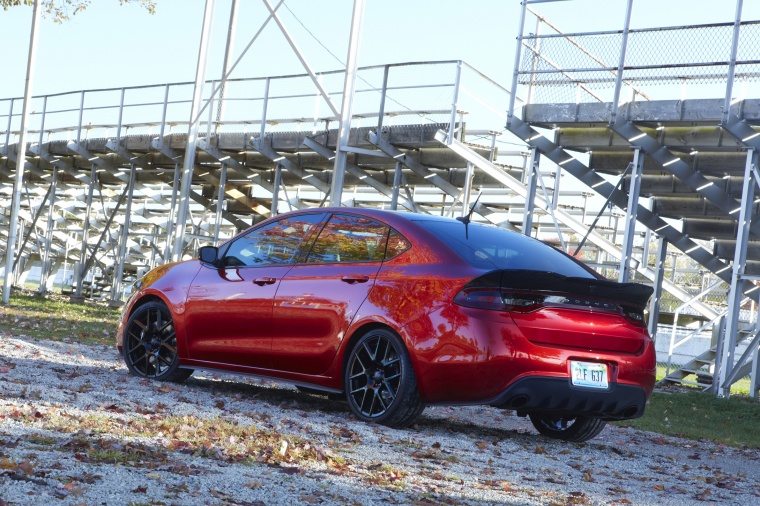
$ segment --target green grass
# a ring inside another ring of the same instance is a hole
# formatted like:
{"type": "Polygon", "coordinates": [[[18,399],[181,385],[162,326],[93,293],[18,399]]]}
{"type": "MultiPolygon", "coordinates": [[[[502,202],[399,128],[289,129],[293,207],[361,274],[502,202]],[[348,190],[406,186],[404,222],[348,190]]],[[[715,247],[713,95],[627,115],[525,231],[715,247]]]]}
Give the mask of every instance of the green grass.
{"type": "Polygon", "coordinates": [[[120,310],[109,307],[101,303],[87,302],[83,304],[74,304],[69,302],[68,297],[53,294],[42,296],[29,293],[13,293],[8,305],[0,305],[0,335],[22,335],[37,339],[45,339],[58,341],[77,342],[85,344],[109,344],[113,343],[120,310]]]}
{"type": "Polygon", "coordinates": [[[760,401],[736,394],[728,398],[720,398],[710,393],[694,391],[677,392],[673,393],[655,391],[646,408],[644,416],[640,418],[616,423],[621,425],[671,436],[677,436],[695,440],[708,440],[716,443],[739,447],[760,448],[760,401]]]}

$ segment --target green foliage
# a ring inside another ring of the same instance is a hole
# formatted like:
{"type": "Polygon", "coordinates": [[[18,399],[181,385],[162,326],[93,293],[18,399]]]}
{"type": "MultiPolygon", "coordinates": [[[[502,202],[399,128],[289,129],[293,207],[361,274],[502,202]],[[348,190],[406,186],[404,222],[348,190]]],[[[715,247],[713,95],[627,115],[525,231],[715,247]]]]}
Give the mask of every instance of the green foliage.
{"type": "Polygon", "coordinates": [[[74,304],[69,302],[67,298],[53,295],[43,296],[24,294],[13,294],[8,306],[0,306],[0,334],[24,335],[37,339],[43,339],[91,344],[112,344],[120,311],[103,305],[90,302],[85,304],[74,304]]]}
{"type": "MultiPolygon", "coordinates": [[[[72,16],[87,9],[92,0],[40,0],[39,4],[43,15],[47,17],[52,18],[54,22],[61,23],[67,20],[72,16]]],[[[150,14],[154,14],[156,6],[154,0],[119,0],[120,5],[136,4],[146,9],[150,14]]],[[[22,5],[33,6],[34,0],[0,0],[0,5],[5,9],[22,5]]]]}
{"type": "Polygon", "coordinates": [[[757,429],[760,424],[760,402],[746,397],[734,396],[727,398],[719,398],[711,393],[699,392],[667,393],[663,392],[654,392],[642,418],[617,423],[635,428],[659,433],[665,435],[682,437],[695,440],[708,440],[716,443],[739,447],[760,448],[760,433],[757,429]]]}

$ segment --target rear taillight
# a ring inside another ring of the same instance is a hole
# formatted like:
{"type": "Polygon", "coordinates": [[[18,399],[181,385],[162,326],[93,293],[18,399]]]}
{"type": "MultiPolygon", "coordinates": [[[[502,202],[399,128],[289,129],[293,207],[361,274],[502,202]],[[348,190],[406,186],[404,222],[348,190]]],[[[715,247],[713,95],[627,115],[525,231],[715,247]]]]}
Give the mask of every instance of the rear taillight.
{"type": "Polygon", "coordinates": [[[543,307],[570,307],[580,309],[597,310],[621,314],[629,321],[638,326],[645,326],[644,313],[633,308],[625,308],[618,304],[581,297],[575,297],[560,295],[548,295],[501,290],[490,288],[465,288],[456,295],[453,301],[457,304],[468,307],[524,313],[531,312],[543,307]]]}
{"type": "Polygon", "coordinates": [[[528,312],[533,311],[542,306],[546,297],[538,295],[530,294],[509,293],[493,289],[468,288],[461,291],[454,297],[454,302],[463,306],[476,308],[518,312],[528,312]]]}
{"type": "Polygon", "coordinates": [[[624,308],[624,315],[627,320],[633,324],[640,327],[645,327],[646,323],[643,311],[640,311],[629,308],[624,308]]]}

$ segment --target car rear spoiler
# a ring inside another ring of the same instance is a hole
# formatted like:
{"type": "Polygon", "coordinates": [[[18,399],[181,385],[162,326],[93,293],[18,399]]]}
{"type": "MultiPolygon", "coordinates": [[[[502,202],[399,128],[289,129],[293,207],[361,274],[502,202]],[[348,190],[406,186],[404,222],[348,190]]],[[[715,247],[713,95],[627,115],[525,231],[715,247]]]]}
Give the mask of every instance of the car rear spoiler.
{"type": "Polygon", "coordinates": [[[498,287],[503,289],[526,290],[540,292],[548,292],[554,294],[566,294],[578,296],[590,296],[595,298],[630,304],[639,308],[645,307],[654,290],[649,286],[638,283],[619,283],[611,280],[580,277],[570,277],[548,271],[516,270],[502,269],[489,272],[470,281],[465,287],[498,287]]]}

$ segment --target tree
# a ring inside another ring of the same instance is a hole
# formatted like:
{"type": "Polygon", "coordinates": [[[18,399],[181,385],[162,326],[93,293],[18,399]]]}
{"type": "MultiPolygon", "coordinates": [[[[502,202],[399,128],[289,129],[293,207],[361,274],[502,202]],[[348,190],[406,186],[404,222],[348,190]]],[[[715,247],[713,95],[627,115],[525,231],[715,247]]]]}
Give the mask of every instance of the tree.
{"type": "MultiPolygon", "coordinates": [[[[53,21],[59,24],[69,19],[69,17],[87,9],[92,0],[40,0],[40,5],[42,14],[47,17],[51,17],[53,21]]],[[[145,8],[151,14],[155,14],[155,4],[154,0],[119,0],[120,5],[131,4],[137,4],[145,8]]],[[[34,0],[0,0],[0,5],[6,10],[11,7],[23,5],[32,5],[34,0]]]]}

